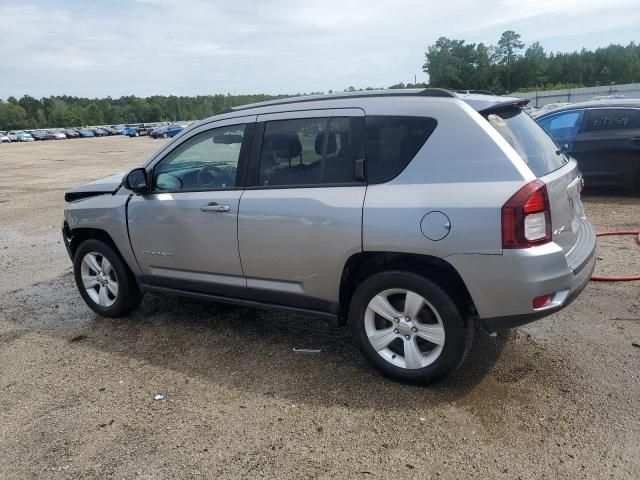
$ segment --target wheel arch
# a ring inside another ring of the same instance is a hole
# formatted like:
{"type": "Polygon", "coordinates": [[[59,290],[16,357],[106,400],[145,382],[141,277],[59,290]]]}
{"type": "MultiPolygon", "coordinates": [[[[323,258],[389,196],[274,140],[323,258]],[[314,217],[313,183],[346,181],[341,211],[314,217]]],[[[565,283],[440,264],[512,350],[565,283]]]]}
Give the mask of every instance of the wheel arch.
{"type": "Polygon", "coordinates": [[[66,223],[65,224],[63,230],[68,247],[70,255],[73,259],[78,248],[84,241],[91,239],[99,240],[104,242],[118,254],[125,264],[126,266],[127,264],[122,254],[109,234],[103,230],[95,228],[78,228],[70,229],[66,223]]]}
{"type": "Polygon", "coordinates": [[[345,264],[341,277],[339,297],[339,324],[346,324],[351,299],[358,285],[367,278],[374,274],[391,270],[402,270],[423,276],[434,282],[448,293],[461,310],[461,314],[466,318],[476,313],[474,302],[463,280],[455,268],[443,259],[427,255],[393,252],[360,252],[351,256],[345,264]]]}

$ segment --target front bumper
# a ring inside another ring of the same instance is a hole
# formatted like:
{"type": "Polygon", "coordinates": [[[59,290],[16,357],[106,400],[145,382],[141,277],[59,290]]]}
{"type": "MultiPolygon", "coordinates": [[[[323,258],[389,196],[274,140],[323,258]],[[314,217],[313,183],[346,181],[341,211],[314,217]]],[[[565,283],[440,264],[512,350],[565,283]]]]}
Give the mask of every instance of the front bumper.
{"type": "MultiPolygon", "coordinates": [[[[559,311],[573,301],[586,286],[594,270],[596,261],[594,235],[585,235],[585,240],[576,245],[579,251],[573,251],[567,256],[562,248],[553,242],[541,246],[518,250],[504,250],[501,255],[479,255],[457,254],[445,258],[459,273],[473,300],[481,322],[491,330],[503,329],[518,326],[544,317],[559,311]],[[533,309],[532,302],[534,298],[554,293],[554,302],[548,306],[540,309],[533,309]]],[[[585,226],[591,234],[594,228],[585,222],[585,226]]]]}
{"type": "Polygon", "coordinates": [[[66,222],[63,222],[62,229],[62,235],[66,250],[68,254],[70,259],[73,261],[73,256],[70,244],[71,235],[70,230],[66,222]]]}

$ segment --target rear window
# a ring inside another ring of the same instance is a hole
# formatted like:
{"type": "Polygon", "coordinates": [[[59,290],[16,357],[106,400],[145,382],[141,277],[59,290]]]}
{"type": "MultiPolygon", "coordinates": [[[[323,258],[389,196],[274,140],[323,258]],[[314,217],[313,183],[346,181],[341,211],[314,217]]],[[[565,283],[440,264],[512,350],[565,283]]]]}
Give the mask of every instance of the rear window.
{"type": "Polygon", "coordinates": [[[437,123],[435,119],[426,117],[390,116],[366,116],[366,145],[367,177],[370,184],[387,182],[399,175],[415,156],[436,128],[437,123]]]}
{"type": "Polygon", "coordinates": [[[569,159],[559,153],[557,145],[547,133],[528,115],[519,108],[507,108],[485,113],[485,116],[489,122],[508,142],[525,162],[537,177],[541,177],[550,173],[563,166],[569,159]]]}

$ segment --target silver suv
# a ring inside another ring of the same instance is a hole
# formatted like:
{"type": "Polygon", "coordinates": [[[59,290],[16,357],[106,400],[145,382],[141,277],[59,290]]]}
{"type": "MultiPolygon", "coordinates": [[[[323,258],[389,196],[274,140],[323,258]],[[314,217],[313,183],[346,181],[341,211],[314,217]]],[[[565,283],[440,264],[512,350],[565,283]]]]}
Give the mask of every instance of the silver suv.
{"type": "Polygon", "coordinates": [[[595,267],[595,232],[585,218],[580,196],[582,180],[576,165],[522,109],[527,100],[429,89],[288,98],[231,109],[187,128],[153,155],[143,168],[83,185],[67,192],[63,232],[80,293],[90,308],[104,316],[123,316],[138,305],[144,292],[184,295],[243,305],[308,312],[349,324],[355,340],[372,366],[395,378],[426,383],[450,373],[465,360],[477,324],[493,330],[520,325],[560,310],[581,292],[595,267]]]}

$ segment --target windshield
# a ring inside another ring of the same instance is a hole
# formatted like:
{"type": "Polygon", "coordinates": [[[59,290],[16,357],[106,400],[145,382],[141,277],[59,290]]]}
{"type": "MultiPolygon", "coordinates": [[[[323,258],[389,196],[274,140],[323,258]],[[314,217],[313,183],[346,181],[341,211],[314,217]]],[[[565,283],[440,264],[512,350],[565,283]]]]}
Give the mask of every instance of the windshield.
{"type": "Polygon", "coordinates": [[[521,157],[537,177],[541,177],[558,169],[568,162],[568,157],[560,153],[558,147],[551,137],[528,115],[519,108],[506,108],[485,113],[485,117],[489,122],[507,141],[521,157]]]}

